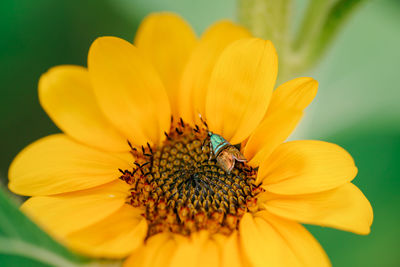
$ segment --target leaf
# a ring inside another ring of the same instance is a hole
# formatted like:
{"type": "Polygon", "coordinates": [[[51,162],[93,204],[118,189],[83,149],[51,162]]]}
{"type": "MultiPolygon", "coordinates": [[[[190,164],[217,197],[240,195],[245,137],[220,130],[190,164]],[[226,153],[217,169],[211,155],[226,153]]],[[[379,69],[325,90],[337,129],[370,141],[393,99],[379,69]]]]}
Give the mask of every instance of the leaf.
{"type": "Polygon", "coordinates": [[[71,252],[51,238],[25,216],[11,200],[7,198],[5,191],[0,186],[0,258],[1,266],[20,266],[29,264],[29,266],[60,266],[67,267],[92,265],[89,260],[71,252]]]}

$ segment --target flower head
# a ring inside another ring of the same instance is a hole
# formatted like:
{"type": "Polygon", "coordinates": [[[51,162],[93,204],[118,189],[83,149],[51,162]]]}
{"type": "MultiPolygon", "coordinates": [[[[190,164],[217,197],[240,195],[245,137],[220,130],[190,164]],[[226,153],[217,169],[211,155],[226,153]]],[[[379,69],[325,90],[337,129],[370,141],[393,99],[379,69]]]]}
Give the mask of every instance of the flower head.
{"type": "Polygon", "coordinates": [[[372,219],[372,209],[367,199],[351,181],[358,173],[352,157],[337,145],[320,141],[285,141],[303,115],[303,111],[316,95],[318,83],[311,78],[298,78],[283,84],[273,90],[277,74],[277,55],[271,42],[252,37],[246,29],[227,21],[216,22],[198,40],[190,27],[179,16],[168,13],[159,13],[148,16],[139,28],[134,44],[114,37],[99,37],[90,48],[87,68],[75,66],[59,66],[51,69],[41,77],[39,84],[40,102],[50,117],[63,132],[40,139],[23,150],[12,163],[9,173],[9,187],[13,192],[31,197],[21,208],[57,239],[78,252],[97,257],[118,258],[130,257],[124,262],[128,266],[189,266],[193,265],[216,266],[328,266],[329,261],[320,245],[300,223],[317,224],[368,235],[372,219]]]}

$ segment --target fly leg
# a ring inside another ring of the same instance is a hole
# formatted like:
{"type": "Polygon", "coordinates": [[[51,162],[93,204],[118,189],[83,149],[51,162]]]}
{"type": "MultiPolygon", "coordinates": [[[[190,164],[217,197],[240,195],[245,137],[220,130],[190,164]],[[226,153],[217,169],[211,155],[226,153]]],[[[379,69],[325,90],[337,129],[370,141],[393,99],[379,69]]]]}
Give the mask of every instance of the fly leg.
{"type": "Polygon", "coordinates": [[[212,150],[213,152],[212,147],[212,143],[210,142],[209,146],[210,144],[210,151],[209,162],[212,158],[212,154],[213,154],[212,150]]]}
{"type": "Polygon", "coordinates": [[[207,137],[203,140],[202,144],[201,149],[202,147],[202,151],[204,151],[205,142],[206,142],[208,138],[207,137]]]}

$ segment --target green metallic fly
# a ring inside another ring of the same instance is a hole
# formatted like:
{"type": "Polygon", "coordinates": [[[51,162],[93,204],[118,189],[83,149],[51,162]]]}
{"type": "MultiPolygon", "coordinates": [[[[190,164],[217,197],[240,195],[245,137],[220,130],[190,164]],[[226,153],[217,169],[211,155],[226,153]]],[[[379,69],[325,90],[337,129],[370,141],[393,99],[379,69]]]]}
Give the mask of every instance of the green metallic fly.
{"type": "MultiPolygon", "coordinates": [[[[247,160],[237,148],[231,144],[221,136],[210,131],[209,131],[207,123],[203,119],[201,115],[199,114],[200,119],[205,126],[208,132],[208,136],[210,144],[210,149],[212,153],[210,153],[210,160],[213,154],[214,155],[219,166],[228,173],[230,173],[234,167],[235,161],[242,162],[246,162],[247,160]]],[[[205,141],[208,139],[205,139],[203,143],[203,148],[205,141]]]]}

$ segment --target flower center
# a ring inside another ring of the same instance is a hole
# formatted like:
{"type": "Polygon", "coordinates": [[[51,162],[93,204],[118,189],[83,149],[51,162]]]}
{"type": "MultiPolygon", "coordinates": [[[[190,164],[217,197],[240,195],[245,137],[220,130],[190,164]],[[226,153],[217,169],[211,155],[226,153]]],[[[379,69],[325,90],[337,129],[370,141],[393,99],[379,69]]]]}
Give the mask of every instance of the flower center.
{"type": "Polygon", "coordinates": [[[204,229],[208,230],[214,233],[230,234],[233,230],[237,229],[239,220],[247,210],[257,210],[256,196],[262,189],[254,184],[257,170],[244,163],[236,162],[234,169],[229,173],[219,167],[212,151],[210,151],[209,138],[205,129],[193,128],[181,121],[173,126],[162,146],[157,148],[148,146],[140,151],[133,148],[132,153],[136,159],[134,171],[124,170],[120,178],[131,185],[131,195],[128,202],[133,206],[144,208],[144,216],[149,224],[148,237],[161,232],[168,231],[185,235],[204,229]]]}

